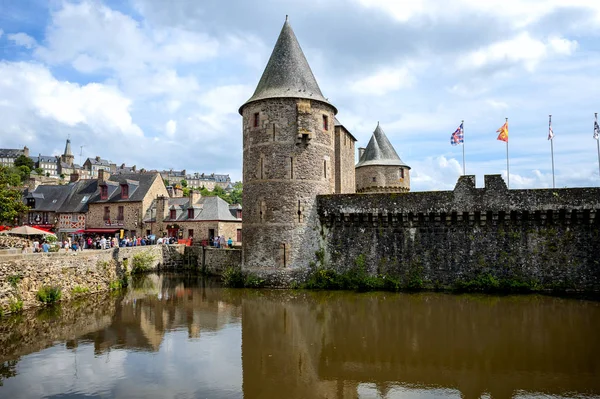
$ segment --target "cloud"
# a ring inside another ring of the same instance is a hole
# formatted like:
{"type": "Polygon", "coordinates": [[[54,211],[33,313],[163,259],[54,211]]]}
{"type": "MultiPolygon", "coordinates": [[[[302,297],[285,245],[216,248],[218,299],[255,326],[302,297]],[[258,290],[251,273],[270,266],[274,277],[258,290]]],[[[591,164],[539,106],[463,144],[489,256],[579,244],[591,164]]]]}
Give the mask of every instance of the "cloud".
{"type": "Polygon", "coordinates": [[[19,33],[13,34],[9,34],[7,35],[7,39],[12,41],[16,44],[20,46],[22,46],[28,49],[35,47],[37,43],[35,39],[32,37],[26,34],[26,33],[21,32],[19,33]]]}
{"type": "Polygon", "coordinates": [[[166,123],[165,128],[165,133],[168,135],[166,136],[172,137],[174,136],[177,130],[177,122],[173,120],[170,120],[166,123]]]}
{"type": "Polygon", "coordinates": [[[561,38],[551,38],[545,42],[531,37],[529,33],[525,32],[511,39],[497,42],[486,47],[472,52],[459,60],[458,66],[465,69],[480,69],[491,66],[500,65],[507,68],[516,65],[523,65],[526,70],[533,71],[540,62],[549,57],[555,55],[569,55],[574,52],[577,47],[577,42],[568,40],[561,38]]]}
{"type": "Polygon", "coordinates": [[[414,83],[415,79],[407,67],[402,67],[394,69],[384,69],[366,77],[358,80],[351,84],[351,90],[359,94],[376,95],[380,96],[402,88],[409,87],[414,83]]]}

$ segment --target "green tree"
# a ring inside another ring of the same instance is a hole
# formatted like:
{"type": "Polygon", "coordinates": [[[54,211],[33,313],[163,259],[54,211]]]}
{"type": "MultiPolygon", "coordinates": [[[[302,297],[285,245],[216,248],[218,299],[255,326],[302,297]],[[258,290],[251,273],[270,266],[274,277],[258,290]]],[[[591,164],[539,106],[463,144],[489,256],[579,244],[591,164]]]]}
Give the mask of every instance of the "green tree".
{"type": "Polygon", "coordinates": [[[187,181],[184,179],[183,178],[180,182],[180,183],[183,188],[187,187],[187,181]]]}
{"type": "Polygon", "coordinates": [[[183,196],[188,197],[190,193],[190,188],[186,187],[183,187],[182,192],[183,192],[183,196]]]}
{"type": "Polygon", "coordinates": [[[169,186],[171,185],[169,181],[167,180],[169,179],[163,179],[163,181],[165,185],[165,186],[169,186]]]}
{"type": "Polygon", "coordinates": [[[44,170],[41,168],[35,168],[34,171],[38,174],[36,175],[42,176],[44,174],[44,170]]]}
{"type": "Polygon", "coordinates": [[[21,183],[25,183],[28,179],[30,176],[31,170],[28,166],[22,165],[17,167],[16,166],[16,171],[19,176],[20,180],[21,183]]]}
{"type": "Polygon", "coordinates": [[[242,182],[237,182],[233,184],[234,189],[230,192],[230,196],[232,203],[242,205],[242,199],[243,189],[242,182]]]}
{"type": "Polygon", "coordinates": [[[34,169],[34,161],[30,158],[24,155],[20,155],[15,159],[14,164],[15,167],[26,166],[28,167],[30,171],[34,169]]]}
{"type": "Polygon", "coordinates": [[[0,223],[12,223],[16,217],[26,213],[28,209],[22,200],[22,195],[21,191],[15,188],[14,180],[15,180],[14,174],[9,170],[14,168],[0,167],[0,223]]]}

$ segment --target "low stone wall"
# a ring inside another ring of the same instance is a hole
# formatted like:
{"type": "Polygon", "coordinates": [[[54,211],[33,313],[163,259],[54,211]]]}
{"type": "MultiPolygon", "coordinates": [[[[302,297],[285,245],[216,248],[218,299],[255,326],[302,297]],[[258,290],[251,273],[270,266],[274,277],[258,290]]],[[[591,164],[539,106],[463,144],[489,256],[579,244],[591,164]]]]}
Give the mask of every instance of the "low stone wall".
{"type": "Polygon", "coordinates": [[[212,275],[221,275],[226,268],[230,267],[241,268],[242,252],[240,249],[220,249],[209,247],[205,247],[202,252],[200,258],[203,272],[212,275]]]}
{"type": "Polygon", "coordinates": [[[112,283],[124,277],[133,268],[133,259],[136,254],[147,253],[151,254],[154,258],[147,271],[158,271],[166,268],[175,269],[182,267],[185,247],[181,245],[157,245],[150,246],[119,248],[104,250],[89,250],[64,253],[44,253],[9,255],[0,255],[0,309],[4,313],[10,312],[11,306],[21,300],[24,309],[41,305],[36,296],[39,289],[45,286],[54,286],[61,289],[61,300],[68,300],[84,293],[92,293],[109,291],[112,283]]]}

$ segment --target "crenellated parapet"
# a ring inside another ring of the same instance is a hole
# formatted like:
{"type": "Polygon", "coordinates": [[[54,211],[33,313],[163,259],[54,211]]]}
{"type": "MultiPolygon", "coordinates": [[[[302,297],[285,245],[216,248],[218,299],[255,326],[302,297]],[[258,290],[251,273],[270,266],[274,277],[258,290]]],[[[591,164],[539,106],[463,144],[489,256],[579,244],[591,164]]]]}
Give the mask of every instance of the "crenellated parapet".
{"type": "Polygon", "coordinates": [[[345,224],[352,225],[418,227],[461,224],[473,225],[526,224],[600,224],[600,188],[531,189],[523,190],[509,190],[500,175],[486,175],[484,188],[475,188],[475,176],[462,176],[458,181],[453,191],[419,192],[396,194],[392,193],[363,195],[362,194],[318,196],[318,209],[321,223],[325,225],[345,224]]]}

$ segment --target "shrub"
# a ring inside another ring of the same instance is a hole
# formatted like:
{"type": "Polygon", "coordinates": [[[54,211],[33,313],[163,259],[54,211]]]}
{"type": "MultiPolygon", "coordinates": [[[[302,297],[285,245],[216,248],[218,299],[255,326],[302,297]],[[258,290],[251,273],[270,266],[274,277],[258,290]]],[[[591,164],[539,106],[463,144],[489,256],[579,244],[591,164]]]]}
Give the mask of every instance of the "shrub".
{"type": "Polygon", "coordinates": [[[155,259],[154,255],[149,252],[143,252],[134,255],[132,259],[132,267],[131,274],[146,272],[150,269],[155,259]]]}
{"type": "Polygon", "coordinates": [[[16,289],[18,284],[22,279],[22,276],[17,274],[12,275],[8,276],[7,280],[10,284],[12,287],[16,289]]]}
{"type": "Polygon", "coordinates": [[[244,276],[240,268],[231,267],[231,266],[226,268],[222,274],[221,279],[223,285],[233,288],[244,288],[244,276]]]}
{"type": "Polygon", "coordinates": [[[17,313],[22,311],[23,309],[23,302],[21,299],[17,299],[15,300],[11,300],[9,304],[9,308],[11,313],[17,313]]]}
{"type": "Polygon", "coordinates": [[[61,291],[60,287],[52,286],[43,286],[38,290],[37,295],[37,299],[41,302],[45,304],[51,304],[56,302],[60,300],[61,296],[61,291]]]}
{"type": "Polygon", "coordinates": [[[89,288],[86,287],[76,286],[70,291],[75,295],[84,294],[89,292],[89,288]]]}

